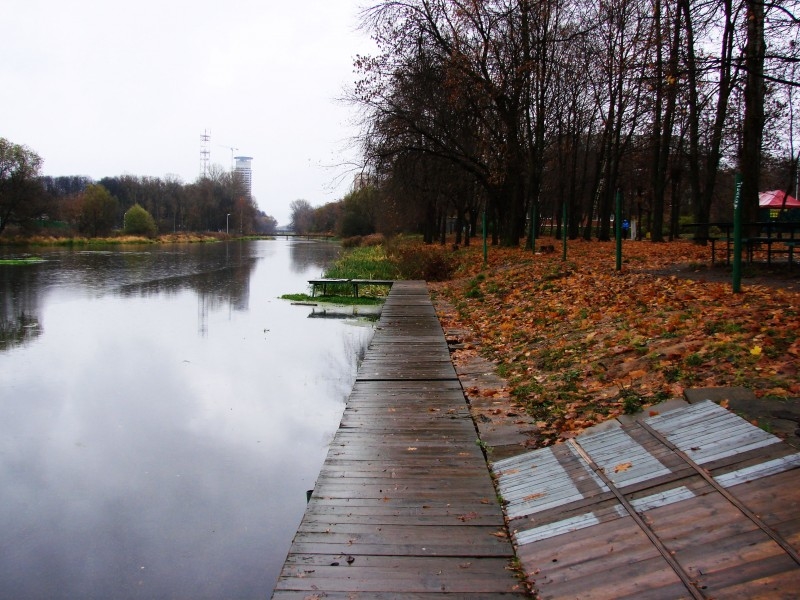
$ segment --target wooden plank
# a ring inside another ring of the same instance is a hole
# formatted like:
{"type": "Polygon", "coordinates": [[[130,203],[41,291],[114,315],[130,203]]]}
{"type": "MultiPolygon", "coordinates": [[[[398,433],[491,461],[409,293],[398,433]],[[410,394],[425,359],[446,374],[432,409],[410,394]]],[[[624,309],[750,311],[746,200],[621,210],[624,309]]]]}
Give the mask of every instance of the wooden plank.
{"type": "Polygon", "coordinates": [[[800,587],[800,571],[788,557],[783,556],[749,562],[743,565],[738,565],[734,568],[715,572],[704,577],[703,584],[715,598],[739,598],[773,600],[779,599],[796,600],[800,587]]]}
{"type": "MultiPolygon", "coordinates": [[[[523,563],[537,566],[536,586],[545,598],[599,598],[608,599],[655,589],[685,590],[675,574],[630,517],[626,517],[518,548],[518,554],[523,563]]],[[[665,597],[682,597],[680,593],[665,597]]]]}

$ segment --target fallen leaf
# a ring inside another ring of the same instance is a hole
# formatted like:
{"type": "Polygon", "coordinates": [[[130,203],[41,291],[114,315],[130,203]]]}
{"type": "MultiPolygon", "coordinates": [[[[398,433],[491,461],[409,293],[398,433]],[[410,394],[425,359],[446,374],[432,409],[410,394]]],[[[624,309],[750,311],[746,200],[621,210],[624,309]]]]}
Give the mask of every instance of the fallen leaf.
{"type": "Polygon", "coordinates": [[[540,493],[535,493],[524,497],[522,501],[529,501],[537,499],[547,495],[543,492],[540,493]]]}
{"type": "Polygon", "coordinates": [[[632,463],[631,462],[627,462],[625,463],[621,463],[616,466],[615,465],[614,472],[616,473],[623,472],[628,470],[632,467],[632,463]]]}

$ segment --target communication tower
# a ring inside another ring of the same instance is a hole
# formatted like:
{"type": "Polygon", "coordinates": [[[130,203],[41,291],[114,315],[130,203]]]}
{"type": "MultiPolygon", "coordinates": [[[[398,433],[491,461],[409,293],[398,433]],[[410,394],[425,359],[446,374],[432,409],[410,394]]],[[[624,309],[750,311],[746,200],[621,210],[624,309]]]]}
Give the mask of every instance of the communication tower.
{"type": "Polygon", "coordinates": [[[210,163],[210,133],[205,129],[204,132],[200,137],[201,141],[200,152],[200,175],[203,177],[207,177],[209,173],[210,163]]]}

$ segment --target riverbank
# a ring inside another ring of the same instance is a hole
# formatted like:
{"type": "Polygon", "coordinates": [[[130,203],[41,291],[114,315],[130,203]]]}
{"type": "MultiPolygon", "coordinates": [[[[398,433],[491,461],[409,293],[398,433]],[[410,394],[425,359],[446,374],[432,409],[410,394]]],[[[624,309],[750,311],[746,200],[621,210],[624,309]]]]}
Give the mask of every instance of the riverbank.
{"type": "MultiPolygon", "coordinates": [[[[755,396],[789,404],[800,395],[800,381],[796,365],[800,352],[800,299],[796,274],[756,272],[743,280],[743,294],[732,294],[730,281],[710,266],[710,249],[685,242],[662,244],[627,242],[623,245],[623,270],[615,271],[614,243],[570,241],[566,262],[559,252],[533,254],[526,250],[491,248],[484,267],[480,248],[462,248],[452,253],[458,265],[454,279],[431,285],[431,289],[454,307],[452,314],[439,313],[444,327],[466,332],[452,356],[456,363],[478,357],[488,359],[505,384],[481,393],[496,396],[501,412],[525,411],[532,416],[531,445],[541,447],[572,436],[592,425],[667,399],[682,396],[685,389],[735,386],[751,390],[755,396]]],[[[544,240],[543,245],[560,248],[558,241],[544,240]]]]}
{"type": "Polygon", "coordinates": [[[153,237],[125,235],[102,237],[65,237],[36,235],[32,236],[22,236],[0,237],[0,245],[7,246],[82,246],[105,245],[140,244],[204,243],[224,241],[239,240],[273,239],[272,236],[232,236],[222,233],[172,233],[153,237]]]}

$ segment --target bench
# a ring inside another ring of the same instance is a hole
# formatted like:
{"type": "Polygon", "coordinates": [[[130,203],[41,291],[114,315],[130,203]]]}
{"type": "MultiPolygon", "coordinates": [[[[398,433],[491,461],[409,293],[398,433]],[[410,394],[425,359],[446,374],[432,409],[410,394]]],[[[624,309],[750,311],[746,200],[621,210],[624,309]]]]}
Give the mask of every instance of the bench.
{"type": "Polygon", "coordinates": [[[784,243],[787,248],[788,260],[788,264],[791,265],[793,264],[793,259],[794,249],[800,244],[800,240],[791,239],[787,240],[784,240],[784,243]]]}
{"type": "Polygon", "coordinates": [[[307,281],[312,287],[312,298],[315,297],[317,287],[321,285],[323,295],[327,294],[327,285],[351,285],[353,290],[353,294],[357,299],[359,286],[386,286],[391,287],[395,281],[391,280],[360,279],[316,279],[307,281]]]}
{"type": "Polygon", "coordinates": [[[715,247],[716,243],[720,238],[712,236],[706,237],[695,237],[691,238],[692,242],[705,244],[710,243],[711,249],[711,262],[713,266],[716,260],[715,253],[716,249],[715,247]]]}
{"type": "Polygon", "coordinates": [[[788,263],[792,265],[793,259],[793,251],[797,244],[800,240],[791,238],[759,237],[753,237],[751,238],[745,238],[742,240],[747,252],[747,256],[748,262],[753,262],[755,251],[761,249],[766,245],[767,255],[767,264],[771,264],[773,254],[779,254],[786,253],[788,258],[788,263]],[[785,248],[774,248],[775,245],[783,245],[785,248]]]}
{"type": "Polygon", "coordinates": [[[376,286],[387,286],[391,288],[394,282],[393,280],[386,280],[364,279],[352,279],[350,281],[353,287],[353,292],[355,297],[358,298],[358,289],[359,285],[376,286]]]}
{"type": "Polygon", "coordinates": [[[347,279],[314,279],[307,282],[312,286],[312,298],[315,297],[316,290],[318,286],[321,286],[323,291],[323,295],[326,295],[328,285],[341,285],[350,283],[351,280],[347,279]]]}

